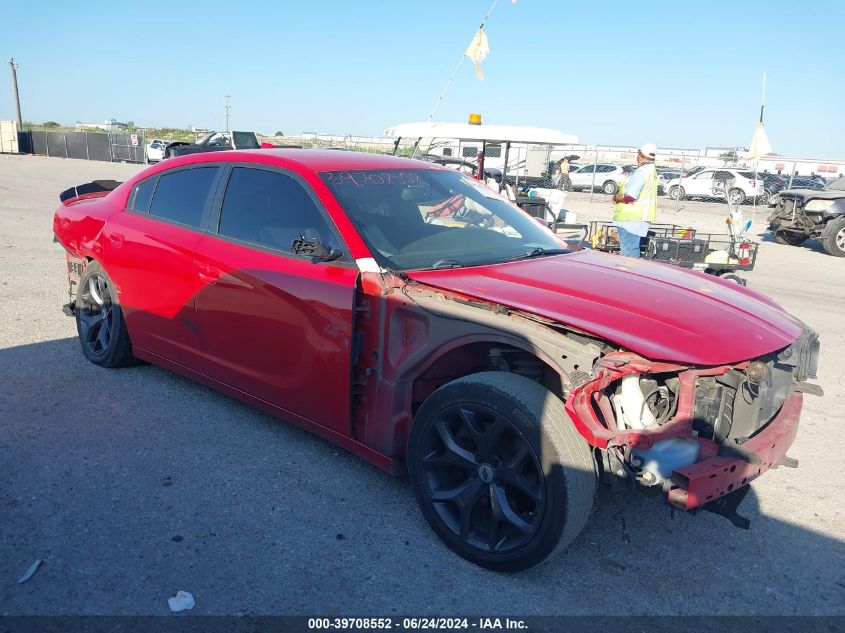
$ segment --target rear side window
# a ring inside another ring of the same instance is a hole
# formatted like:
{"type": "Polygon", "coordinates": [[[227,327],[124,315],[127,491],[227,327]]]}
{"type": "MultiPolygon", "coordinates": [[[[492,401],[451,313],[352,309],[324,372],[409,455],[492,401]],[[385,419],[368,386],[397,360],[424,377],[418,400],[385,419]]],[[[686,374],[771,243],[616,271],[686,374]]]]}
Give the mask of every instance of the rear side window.
{"type": "Polygon", "coordinates": [[[193,227],[201,227],[203,212],[213,183],[218,171],[218,167],[204,167],[178,171],[160,176],[150,207],[150,214],[157,217],[193,227]]]}
{"type": "Polygon", "coordinates": [[[265,246],[276,250],[291,251],[292,243],[301,237],[320,240],[329,250],[338,247],[338,243],[319,209],[303,186],[291,177],[277,172],[236,166],[232,171],[225,193],[218,230],[220,235],[265,246]]]}
{"type": "Polygon", "coordinates": [[[148,213],[150,203],[155,187],[156,178],[150,178],[139,183],[134,187],[129,206],[130,209],[139,212],[148,213]]]}

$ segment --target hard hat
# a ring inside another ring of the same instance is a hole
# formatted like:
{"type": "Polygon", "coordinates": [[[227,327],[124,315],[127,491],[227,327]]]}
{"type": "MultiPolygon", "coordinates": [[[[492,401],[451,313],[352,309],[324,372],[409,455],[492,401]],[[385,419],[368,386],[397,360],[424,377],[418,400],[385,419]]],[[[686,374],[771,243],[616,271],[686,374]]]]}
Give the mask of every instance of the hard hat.
{"type": "Polygon", "coordinates": [[[650,143],[646,143],[639,148],[638,152],[646,158],[655,159],[657,150],[656,145],[650,143]]]}

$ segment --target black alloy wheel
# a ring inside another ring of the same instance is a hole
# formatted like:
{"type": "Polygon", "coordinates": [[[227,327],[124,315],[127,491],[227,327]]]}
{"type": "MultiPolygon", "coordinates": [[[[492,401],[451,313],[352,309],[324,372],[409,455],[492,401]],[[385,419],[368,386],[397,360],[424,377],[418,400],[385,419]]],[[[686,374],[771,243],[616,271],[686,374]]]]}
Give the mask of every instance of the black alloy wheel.
{"type": "Polygon", "coordinates": [[[442,521],[467,545],[485,552],[508,552],[525,545],[536,533],[546,508],[544,476],[538,459],[530,444],[511,420],[501,413],[481,404],[465,403],[442,409],[422,440],[422,465],[425,471],[425,494],[442,521]]]}
{"type": "Polygon", "coordinates": [[[419,506],[432,528],[451,549],[479,566],[502,571],[516,571],[537,564],[555,550],[565,548],[582,530],[591,511],[596,484],[596,469],[591,450],[572,425],[559,399],[539,384],[524,377],[501,372],[486,372],[463,377],[441,387],[425,401],[415,417],[408,446],[408,470],[419,506]]]}
{"type": "Polygon", "coordinates": [[[115,287],[103,268],[96,262],[90,262],[86,267],[80,279],[74,310],[79,338],[83,353],[92,363],[105,367],[118,367],[134,364],[135,360],[131,351],[131,345],[117,298],[115,287]]]}

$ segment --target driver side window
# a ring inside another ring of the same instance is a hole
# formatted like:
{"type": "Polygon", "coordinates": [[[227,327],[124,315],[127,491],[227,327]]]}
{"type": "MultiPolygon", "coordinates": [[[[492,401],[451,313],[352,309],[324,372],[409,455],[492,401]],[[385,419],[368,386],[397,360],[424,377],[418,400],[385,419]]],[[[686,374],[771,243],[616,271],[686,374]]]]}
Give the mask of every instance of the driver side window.
{"type": "Polygon", "coordinates": [[[218,232],[222,236],[252,243],[265,247],[290,253],[294,241],[302,238],[319,240],[329,250],[339,247],[339,243],[328,223],[311,197],[301,184],[288,175],[272,171],[235,166],[227,184],[219,222],[218,232]]]}

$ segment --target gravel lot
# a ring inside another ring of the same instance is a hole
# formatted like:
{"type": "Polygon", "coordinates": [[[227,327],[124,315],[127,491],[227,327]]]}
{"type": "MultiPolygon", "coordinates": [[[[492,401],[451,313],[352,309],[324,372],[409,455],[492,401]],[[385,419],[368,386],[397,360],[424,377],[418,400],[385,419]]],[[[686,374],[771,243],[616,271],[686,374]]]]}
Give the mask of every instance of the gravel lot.
{"type": "MultiPolygon", "coordinates": [[[[807,398],[799,436],[789,455],[801,461],[799,469],[777,469],[756,482],[741,511],[752,519],[751,531],[736,530],[722,517],[675,515],[662,502],[624,493],[601,493],[586,531],[565,554],[516,576],[487,572],[465,562],[444,547],[419,515],[407,480],[393,478],[324,441],[201,386],[152,366],[104,371],[85,361],[78,348],[73,321],[59,311],[66,296],[63,250],[51,241],[51,220],[61,189],[97,178],[126,179],[140,166],[5,155],[0,156],[0,491],[0,614],[167,614],[167,598],[184,589],[196,597],[195,614],[596,614],[845,614],[845,514],[840,492],[845,486],[845,447],[834,439],[842,428],[845,390],[845,260],[826,256],[815,242],[800,248],[762,242],[757,269],[748,275],[750,286],[771,296],[821,333],[820,381],[827,395],[807,398]],[[28,582],[16,583],[35,558],[45,562],[28,582]]],[[[662,199],[661,220],[723,230],[725,205],[688,203],[676,214],[673,201],[662,199]]],[[[567,204],[584,220],[609,218],[608,197],[571,194],[567,204]]],[[[756,229],[765,228],[765,209],[757,217],[756,229]]]]}

